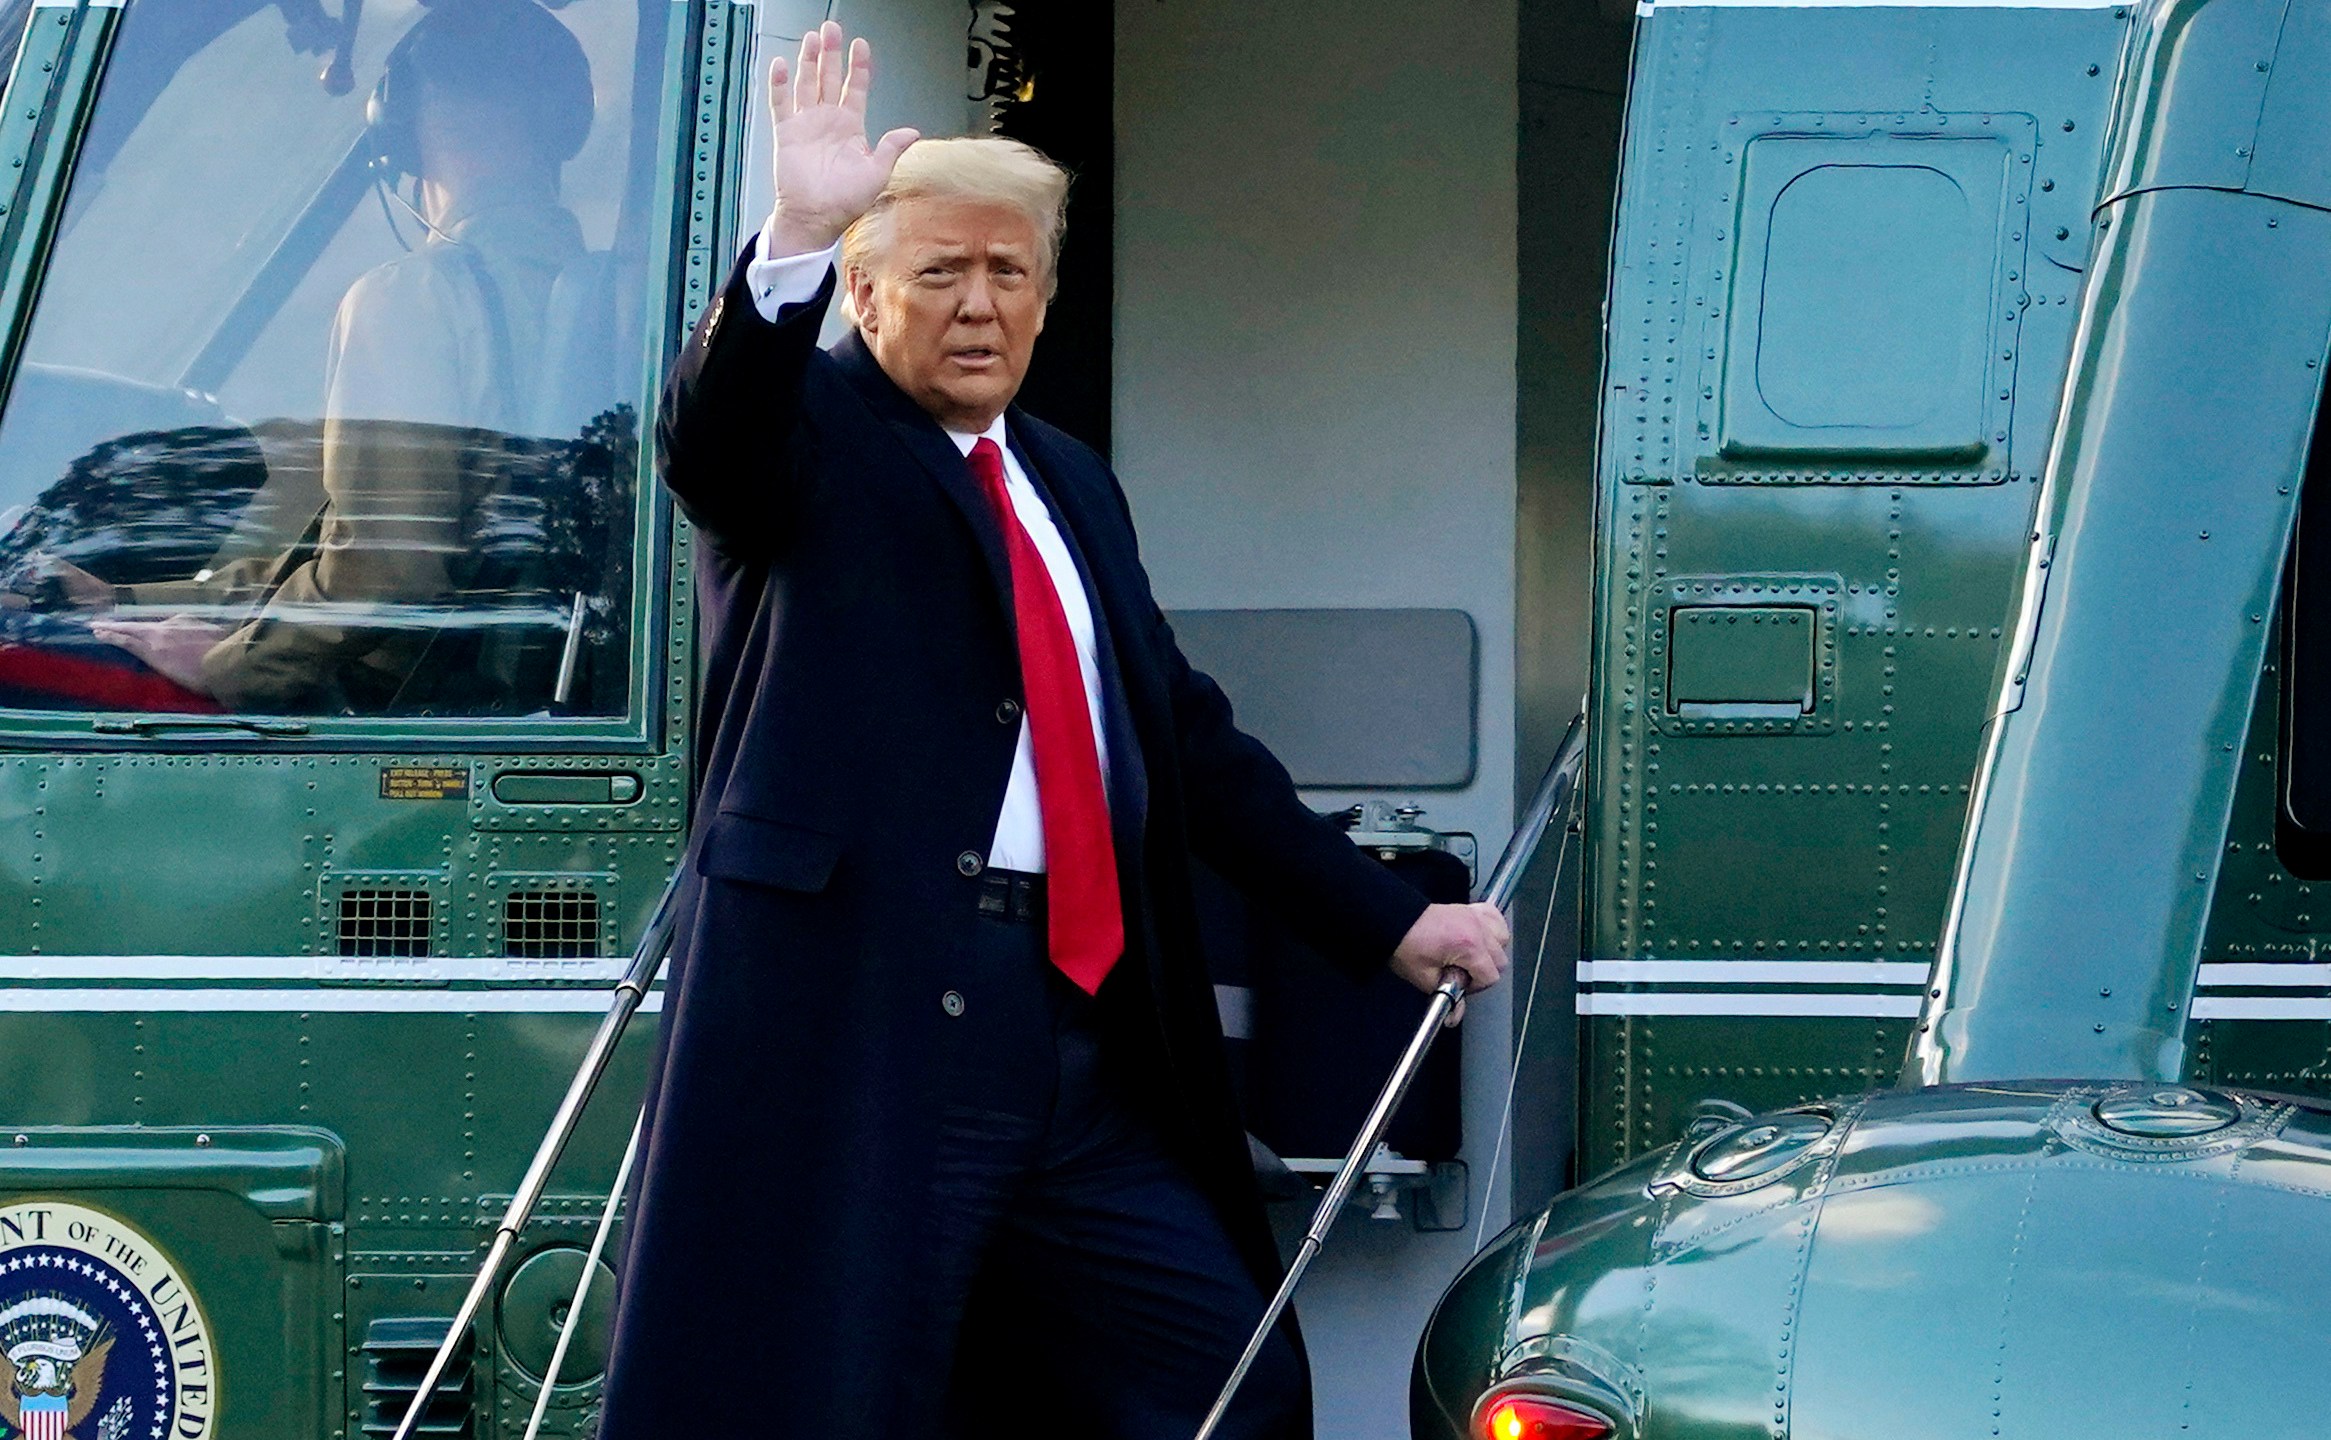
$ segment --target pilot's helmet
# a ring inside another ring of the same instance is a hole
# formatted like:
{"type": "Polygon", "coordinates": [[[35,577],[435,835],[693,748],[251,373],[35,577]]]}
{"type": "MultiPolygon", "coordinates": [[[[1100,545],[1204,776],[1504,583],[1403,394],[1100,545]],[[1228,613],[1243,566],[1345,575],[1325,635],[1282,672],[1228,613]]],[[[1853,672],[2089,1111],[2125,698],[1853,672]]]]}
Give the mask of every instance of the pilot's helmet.
{"type": "Polygon", "coordinates": [[[368,102],[367,115],[380,163],[395,174],[417,174],[420,162],[417,127],[424,87],[433,96],[492,107],[554,164],[570,159],[580,150],[592,127],[595,105],[588,57],[571,31],[537,0],[424,0],[430,7],[391,48],[381,77],[368,102]]]}

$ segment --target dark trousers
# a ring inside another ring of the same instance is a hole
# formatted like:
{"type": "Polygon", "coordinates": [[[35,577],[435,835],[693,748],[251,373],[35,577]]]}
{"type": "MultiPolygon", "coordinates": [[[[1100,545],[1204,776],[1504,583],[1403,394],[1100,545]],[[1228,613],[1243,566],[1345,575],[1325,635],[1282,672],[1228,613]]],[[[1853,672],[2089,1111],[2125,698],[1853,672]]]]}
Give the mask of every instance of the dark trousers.
{"type": "MultiPolygon", "coordinates": [[[[941,1120],[930,1243],[930,1375],[949,1375],[944,1434],[951,1440],[1191,1440],[1266,1304],[1211,1205],[1113,1080],[1096,1002],[1067,982],[1045,959],[1042,910],[1000,915],[983,913],[972,952],[958,958],[937,1103],[941,1120]]],[[[1303,1369],[1284,1335],[1273,1335],[1219,1433],[1226,1440],[1273,1440],[1294,1432],[1302,1407],[1303,1369]]]]}

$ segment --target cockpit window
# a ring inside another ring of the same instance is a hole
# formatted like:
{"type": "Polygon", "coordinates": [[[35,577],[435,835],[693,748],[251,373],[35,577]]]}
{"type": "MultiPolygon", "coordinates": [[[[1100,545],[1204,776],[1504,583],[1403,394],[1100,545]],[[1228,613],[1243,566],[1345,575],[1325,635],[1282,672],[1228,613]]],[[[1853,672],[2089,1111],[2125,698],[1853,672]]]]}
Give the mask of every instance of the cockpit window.
{"type": "Polygon", "coordinates": [[[2331,879],[2331,411],[2319,413],[2302,484],[2297,530],[2285,569],[2282,603],[2284,626],[2281,670],[2281,733],[2279,746],[2277,852],[2284,867],[2304,879],[2331,879]]]}
{"type": "Polygon", "coordinates": [[[366,716],[613,715],[629,705],[646,246],[666,0],[341,0],[336,12],[296,0],[130,0],[98,97],[0,435],[0,707],[366,716]]]}
{"type": "Polygon", "coordinates": [[[32,0],[0,0],[0,102],[7,98],[6,84],[13,70],[33,8],[32,0]]]}

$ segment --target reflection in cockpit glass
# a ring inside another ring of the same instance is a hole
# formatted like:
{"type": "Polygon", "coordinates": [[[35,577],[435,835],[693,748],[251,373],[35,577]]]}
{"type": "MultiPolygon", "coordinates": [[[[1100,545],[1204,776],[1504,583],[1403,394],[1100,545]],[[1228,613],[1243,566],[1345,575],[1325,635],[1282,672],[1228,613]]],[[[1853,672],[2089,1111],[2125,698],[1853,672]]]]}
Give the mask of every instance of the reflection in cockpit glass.
{"type": "Polygon", "coordinates": [[[6,80],[11,74],[34,6],[32,0],[0,0],[0,101],[7,99],[6,80]]]}
{"type": "Polygon", "coordinates": [[[0,439],[0,704],[18,709],[445,716],[622,714],[629,704],[641,313],[663,0],[344,0],[336,11],[295,0],[132,5],[105,75],[0,439]]]}

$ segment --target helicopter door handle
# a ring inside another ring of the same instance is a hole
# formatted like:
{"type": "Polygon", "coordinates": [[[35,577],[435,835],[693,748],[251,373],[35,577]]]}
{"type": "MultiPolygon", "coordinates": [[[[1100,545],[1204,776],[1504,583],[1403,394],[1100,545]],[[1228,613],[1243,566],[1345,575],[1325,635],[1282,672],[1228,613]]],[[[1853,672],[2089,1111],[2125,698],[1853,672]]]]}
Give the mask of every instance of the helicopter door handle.
{"type": "Polygon", "coordinates": [[[142,717],[128,720],[100,719],[91,722],[92,733],[115,735],[155,735],[178,732],[227,729],[269,737],[296,737],[308,734],[311,728],[305,722],[263,720],[229,717],[200,717],[166,718],[142,717]]]}

